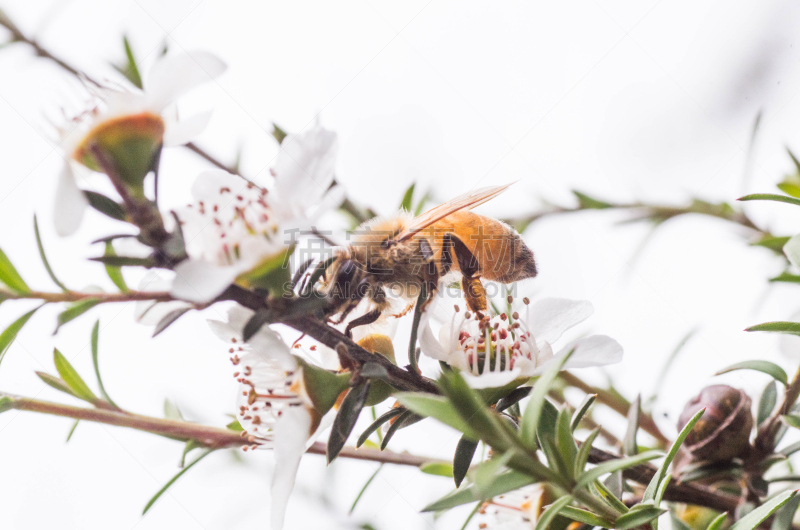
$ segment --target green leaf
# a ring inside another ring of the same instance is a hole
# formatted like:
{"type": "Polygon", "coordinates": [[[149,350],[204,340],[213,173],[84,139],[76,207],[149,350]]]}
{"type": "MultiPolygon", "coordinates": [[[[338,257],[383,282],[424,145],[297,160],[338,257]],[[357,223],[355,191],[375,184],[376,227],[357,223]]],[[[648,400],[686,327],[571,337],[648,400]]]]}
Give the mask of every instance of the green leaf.
{"type": "Polygon", "coordinates": [[[468,471],[472,462],[476,450],[479,442],[470,439],[464,435],[460,439],[457,445],[453,461],[453,476],[456,487],[460,486],[468,471]]]}
{"type": "Polygon", "coordinates": [[[95,261],[103,264],[107,266],[118,267],[129,266],[149,268],[152,268],[156,266],[155,261],[149,257],[143,258],[137,257],[115,256],[108,256],[104,255],[104,256],[89,258],[90,261],[95,261]]]}
{"type": "Polygon", "coordinates": [[[595,527],[604,528],[614,528],[614,522],[610,520],[588,511],[570,506],[565,506],[560,511],[560,515],[561,515],[575,521],[595,527]]]}
{"type": "Polygon", "coordinates": [[[366,491],[369,486],[378,474],[382,468],[383,464],[381,463],[367,481],[362,488],[354,501],[349,511],[349,514],[352,514],[361,498],[366,491]]]}
{"type": "Polygon", "coordinates": [[[627,469],[648,461],[661,457],[663,453],[659,451],[648,451],[633,456],[616,459],[604,462],[585,472],[580,476],[577,482],[577,487],[583,487],[598,479],[605,474],[627,469]]]}
{"type": "Polygon", "coordinates": [[[198,443],[195,439],[189,439],[185,444],[182,452],[181,459],[179,463],[179,467],[181,468],[185,467],[185,462],[186,458],[191,451],[197,448],[204,447],[198,443]]]}
{"type": "Polygon", "coordinates": [[[159,321],[155,327],[152,337],[157,336],[184,314],[192,309],[192,307],[184,307],[182,308],[178,308],[172,311],[167,314],[159,321]]]}
{"type": "Polygon", "coordinates": [[[773,379],[768,384],[763,391],[758,404],[757,421],[756,425],[759,425],[768,418],[774,409],[777,403],[777,387],[776,383],[773,379]]]}
{"type": "Polygon", "coordinates": [[[45,383],[55,389],[73,396],[77,398],[83,399],[78,395],[62,380],[45,372],[37,371],[34,373],[45,383]]]}
{"type": "Polygon", "coordinates": [[[66,439],[66,443],[68,443],[71,439],[79,423],[79,420],[75,420],[70,430],[66,439]]]}
{"type": "Polygon", "coordinates": [[[791,263],[796,267],[800,268],[800,233],[790,238],[784,246],[783,251],[786,256],[791,263]]]}
{"type": "MultiPolygon", "coordinates": [[[[118,289],[122,292],[128,292],[129,290],[122,274],[120,267],[114,266],[106,263],[104,264],[107,275],[118,289]]],[[[105,246],[104,257],[116,257],[117,255],[113,246],[113,241],[106,241],[105,246]]]]}
{"type": "Polygon", "coordinates": [[[752,194],[737,199],[740,201],[769,201],[782,202],[796,205],[800,205],[800,199],[795,198],[781,195],[771,194],[752,194]]]}
{"type": "Polygon", "coordinates": [[[791,530],[794,517],[800,503],[800,496],[795,495],[787,503],[776,512],[770,530],[791,530]]]}
{"type": "Polygon", "coordinates": [[[381,426],[395,417],[403,413],[406,409],[400,407],[396,407],[391,409],[376,419],[360,436],[356,444],[357,448],[362,446],[373,433],[378,430],[381,426]]]}
{"type": "Polygon", "coordinates": [[[99,319],[93,327],[91,337],[91,349],[94,369],[100,392],[104,399],[114,407],[119,408],[109,396],[105,389],[99,370],[99,319]]]}
{"type": "Polygon", "coordinates": [[[764,521],[796,495],[797,491],[787,491],[775,496],[740,519],[729,528],[729,530],[754,530],[764,521]]]}
{"type": "Polygon", "coordinates": [[[343,400],[333,423],[327,446],[327,460],[329,464],[336,458],[346,442],[352,431],[369,393],[370,382],[368,380],[351,388],[343,400]]]}
{"type": "Polygon", "coordinates": [[[415,187],[415,183],[412,183],[405,192],[400,205],[400,209],[406,211],[411,211],[413,202],[413,196],[415,187]]]}
{"type": "Polygon", "coordinates": [[[186,466],[171,479],[153,496],[143,509],[142,515],[146,514],[147,512],[158,499],[185,473],[204,458],[213,452],[212,448],[202,452],[196,459],[186,466]]]}
{"type": "Polygon", "coordinates": [[[572,418],[571,425],[572,430],[575,431],[579,425],[583,418],[596,400],[597,394],[587,394],[574,413],[572,418]]]}
{"type": "Polygon", "coordinates": [[[491,486],[496,476],[500,474],[501,469],[505,468],[509,461],[514,455],[514,451],[510,450],[501,454],[495,453],[490,459],[479,464],[475,469],[472,475],[473,485],[481,496],[486,498],[485,493],[491,486]]]}
{"type": "Polygon", "coordinates": [[[0,248],[0,282],[5,285],[10,289],[18,293],[26,294],[31,291],[4,252],[0,248]]]}
{"type": "Polygon", "coordinates": [[[790,238],[791,237],[785,236],[781,236],[779,237],[763,237],[752,244],[752,245],[767,248],[777,253],[781,254],[783,248],[790,238]]]}
{"type": "Polygon", "coordinates": [[[631,405],[628,412],[627,419],[628,422],[625,436],[623,440],[623,453],[629,457],[638,453],[638,447],[636,439],[639,426],[639,420],[641,405],[641,395],[638,395],[637,397],[631,405]]]}
{"type": "Polygon", "coordinates": [[[412,411],[406,410],[393,422],[387,430],[381,442],[380,449],[384,451],[390,441],[398,430],[421,420],[423,418],[415,414],[412,411]]]}
{"type": "Polygon", "coordinates": [[[572,354],[573,350],[559,358],[553,359],[550,366],[540,378],[536,381],[528,403],[523,414],[520,426],[520,435],[523,441],[529,447],[536,448],[536,435],[544,402],[552,384],[561,370],[564,364],[572,354]]]}
{"type": "Polygon", "coordinates": [[[125,211],[122,205],[107,197],[99,193],[84,190],[83,192],[88,201],[90,206],[99,212],[113,219],[120,221],[126,221],[125,215],[125,211]]]}
{"type": "Polygon", "coordinates": [[[225,426],[227,427],[226,428],[233,431],[238,432],[243,432],[245,428],[243,428],[238,420],[239,419],[235,419],[225,426]]]}
{"type": "Polygon", "coordinates": [[[100,303],[99,299],[88,298],[75,303],[71,305],[65,310],[60,313],[57,318],[57,326],[54,332],[55,335],[60,328],[60,327],[85,313],[100,303]]]}
{"type": "Polygon", "coordinates": [[[498,401],[495,407],[495,411],[501,412],[511,407],[529,395],[533,388],[529,386],[523,386],[513,390],[504,397],[498,401]]]}
{"type": "Polygon", "coordinates": [[[632,508],[629,512],[618,517],[614,524],[615,530],[627,530],[644,525],[656,519],[661,515],[668,511],[665,509],[650,505],[642,505],[640,504],[632,508]]]}
{"type": "MultiPolygon", "coordinates": [[[[784,385],[788,385],[788,378],[786,372],[779,366],[772,362],[760,360],[755,360],[751,361],[746,361],[732,365],[722,370],[718,371],[715,375],[719,375],[733,371],[745,369],[758,371],[769,375],[784,385]]],[[[753,329],[764,326],[768,326],[774,324],[792,324],[797,327],[798,333],[800,335],[800,324],[794,323],[768,323],[746,329],[746,331],[778,331],[773,329],[753,329]]]]}
{"type": "Polygon", "coordinates": [[[427,474],[445,477],[453,477],[453,468],[452,464],[445,462],[430,462],[424,464],[420,467],[420,471],[427,474]]]}
{"type": "Polygon", "coordinates": [[[57,278],[48,261],[45,252],[41,239],[36,215],[34,215],[34,230],[40,257],[48,274],[55,284],[64,291],[70,290],[57,278]]]}
{"type": "Polygon", "coordinates": [[[572,192],[578,200],[580,209],[604,209],[613,208],[613,205],[607,202],[596,199],[589,196],[576,190],[572,190],[572,192]]]}
{"type": "Polygon", "coordinates": [[[124,68],[117,68],[132,84],[141,89],[143,88],[142,79],[131,47],[127,36],[123,36],[123,42],[126,58],[126,64],[124,68]]]}
{"type": "Polygon", "coordinates": [[[800,187],[796,183],[785,180],[777,185],[777,187],[786,194],[796,198],[800,198],[800,187]]]}
{"type": "Polygon", "coordinates": [[[558,413],[556,425],[555,440],[558,451],[565,466],[565,471],[568,473],[574,471],[576,464],[576,459],[578,452],[578,448],[572,435],[571,422],[571,413],[565,405],[558,413]]]}
{"type": "Polygon", "coordinates": [[[579,476],[583,473],[588,462],[588,460],[593,443],[600,431],[599,426],[591,432],[587,438],[581,445],[575,460],[574,469],[574,476],[579,476]]]}
{"type": "Polygon", "coordinates": [[[426,284],[424,281],[421,285],[420,292],[416,302],[412,323],[412,327],[410,337],[408,353],[409,363],[413,372],[420,373],[418,365],[417,336],[422,314],[422,308],[427,298],[427,289],[426,284]]]}
{"type": "Polygon", "coordinates": [[[561,510],[572,502],[573,498],[568,495],[560,498],[546,508],[543,513],[539,517],[536,526],[534,530],[549,530],[551,524],[558,515],[561,510]]]}
{"type": "Polygon", "coordinates": [[[495,476],[491,484],[484,488],[483,497],[477,488],[473,485],[456,490],[425,507],[421,511],[426,512],[446,510],[457,506],[487,499],[513,491],[536,482],[535,479],[525,474],[514,471],[507,471],[495,476]]]}
{"type": "Polygon", "coordinates": [[[77,397],[91,403],[97,402],[98,398],[91,390],[65,357],[56,349],[54,349],[54,364],[61,378],[69,387],[77,397]]]}
{"type": "Polygon", "coordinates": [[[783,283],[800,283],[800,275],[792,274],[784,271],[779,275],[768,279],[769,282],[776,283],[776,282],[783,283]]]}
{"type": "Polygon", "coordinates": [[[432,417],[441,422],[461,432],[471,439],[478,439],[479,437],[472,427],[462,419],[455,407],[445,397],[422,393],[399,393],[394,396],[402,405],[420,415],[432,417]]]}
{"type": "MultiPolygon", "coordinates": [[[[783,333],[796,335],[800,335],[800,323],[794,322],[774,321],[776,322],[769,322],[749,327],[744,330],[750,332],[757,331],[761,331],[783,333]]],[[[757,360],[752,362],[758,362],[757,360]]]]}
{"type": "Polygon", "coordinates": [[[725,512],[720,514],[711,521],[705,530],[721,530],[725,521],[727,517],[727,512],[725,512]]]}
{"type": "Polygon", "coordinates": [[[276,124],[272,123],[273,127],[272,135],[276,140],[278,144],[282,144],[283,140],[288,136],[288,133],[276,124]]]}
{"type": "Polygon", "coordinates": [[[665,459],[659,467],[658,471],[651,480],[647,487],[643,496],[643,501],[651,501],[655,500],[661,483],[666,475],[670,465],[677,454],[680,447],[694,426],[704,414],[705,408],[696,413],[684,427],[681,431],[671,447],[665,459]]]}
{"type": "Polygon", "coordinates": [[[0,334],[0,364],[11,345],[16,338],[19,332],[38,309],[40,306],[23,315],[14,322],[0,334]]]}

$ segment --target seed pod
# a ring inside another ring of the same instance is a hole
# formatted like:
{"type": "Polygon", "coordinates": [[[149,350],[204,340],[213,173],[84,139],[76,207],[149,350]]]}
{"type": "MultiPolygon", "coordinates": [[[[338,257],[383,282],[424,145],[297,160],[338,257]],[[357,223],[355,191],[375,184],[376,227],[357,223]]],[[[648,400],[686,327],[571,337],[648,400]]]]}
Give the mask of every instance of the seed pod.
{"type": "Polygon", "coordinates": [[[741,390],[725,385],[713,385],[705,388],[687,404],[678,421],[678,430],[682,429],[699,410],[706,408],[705,412],[686,439],[681,449],[690,455],[692,460],[698,461],[721,462],[740,456],[750,447],[750,437],[754,422],[751,410],[751,399],[741,390]]]}

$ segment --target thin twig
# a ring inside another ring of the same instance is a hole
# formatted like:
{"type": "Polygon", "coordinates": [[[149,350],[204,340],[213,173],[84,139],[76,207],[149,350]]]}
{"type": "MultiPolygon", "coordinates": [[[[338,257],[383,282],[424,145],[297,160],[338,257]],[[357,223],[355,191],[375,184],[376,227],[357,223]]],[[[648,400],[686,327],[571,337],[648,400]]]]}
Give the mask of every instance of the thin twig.
{"type": "MultiPolygon", "coordinates": [[[[254,439],[233,430],[202,425],[184,421],[151,417],[123,411],[78,407],[8,394],[0,392],[0,398],[9,398],[12,402],[9,407],[17,410],[34,412],[130,428],[183,441],[193,440],[199,445],[215,449],[250,446],[254,443],[254,439]]],[[[365,448],[357,449],[350,447],[344,447],[338,456],[347,458],[416,467],[439,460],[431,458],[404,453],[365,448]]],[[[307,451],[308,453],[326,455],[326,445],[317,441],[307,451]]]]}
{"type": "Polygon", "coordinates": [[[86,300],[96,300],[102,303],[126,302],[135,301],[150,301],[165,302],[175,300],[169,292],[161,291],[130,291],[115,293],[93,293],[69,291],[65,292],[43,292],[39,291],[17,292],[0,289],[0,299],[11,299],[15,300],[32,299],[41,300],[48,303],[52,303],[67,302],[68,303],[86,300]]]}

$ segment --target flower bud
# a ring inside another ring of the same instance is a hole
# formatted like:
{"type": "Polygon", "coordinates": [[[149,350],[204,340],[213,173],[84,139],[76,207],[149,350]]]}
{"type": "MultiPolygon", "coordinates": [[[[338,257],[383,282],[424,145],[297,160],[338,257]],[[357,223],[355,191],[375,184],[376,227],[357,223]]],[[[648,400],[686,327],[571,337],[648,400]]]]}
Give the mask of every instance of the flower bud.
{"type": "Polygon", "coordinates": [[[92,170],[104,172],[104,163],[113,164],[113,168],[125,185],[134,196],[140,196],[144,194],[143,184],[144,178],[156,165],[161,151],[165,127],[163,119],[159,116],[146,112],[133,115],[125,115],[103,121],[96,125],[82,140],[73,153],[73,158],[92,170]]]}
{"type": "Polygon", "coordinates": [[[740,456],[750,447],[749,441],[754,422],[751,410],[751,400],[743,391],[726,385],[713,385],[705,388],[687,404],[678,421],[678,430],[682,429],[700,409],[707,409],[687,437],[681,449],[690,455],[692,460],[699,461],[721,462],[740,456]]]}

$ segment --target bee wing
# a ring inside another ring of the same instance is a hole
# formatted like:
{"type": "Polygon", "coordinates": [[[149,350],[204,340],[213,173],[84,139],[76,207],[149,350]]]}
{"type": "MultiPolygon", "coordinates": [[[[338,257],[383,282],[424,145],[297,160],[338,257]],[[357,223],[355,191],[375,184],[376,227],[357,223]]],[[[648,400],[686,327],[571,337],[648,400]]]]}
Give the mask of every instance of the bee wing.
{"type": "Polygon", "coordinates": [[[411,223],[404,232],[400,233],[396,238],[398,242],[406,240],[425,228],[451,214],[461,210],[471,209],[488,201],[500,194],[515,182],[512,182],[503,186],[485,187],[470,191],[431,209],[414,218],[411,223]]]}

